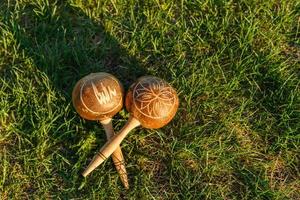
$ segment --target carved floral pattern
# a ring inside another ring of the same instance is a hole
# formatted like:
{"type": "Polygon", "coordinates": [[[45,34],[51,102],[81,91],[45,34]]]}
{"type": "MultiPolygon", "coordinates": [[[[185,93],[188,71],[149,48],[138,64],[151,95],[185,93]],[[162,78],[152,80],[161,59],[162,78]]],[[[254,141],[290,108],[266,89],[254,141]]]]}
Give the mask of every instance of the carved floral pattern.
{"type": "Polygon", "coordinates": [[[133,91],[134,103],[137,109],[143,114],[149,117],[154,118],[162,118],[167,116],[174,106],[176,101],[173,89],[164,81],[160,79],[153,77],[149,77],[144,79],[137,83],[133,91]]]}

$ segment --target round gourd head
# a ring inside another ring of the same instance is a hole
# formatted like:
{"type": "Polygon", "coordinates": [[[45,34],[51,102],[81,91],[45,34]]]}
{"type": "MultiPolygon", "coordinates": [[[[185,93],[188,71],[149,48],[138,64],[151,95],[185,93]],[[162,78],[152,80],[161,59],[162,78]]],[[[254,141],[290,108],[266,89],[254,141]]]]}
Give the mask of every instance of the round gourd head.
{"type": "Polygon", "coordinates": [[[124,92],[121,84],[118,79],[109,73],[100,72],[98,73],[92,73],[84,77],[77,82],[73,90],[72,95],[72,99],[73,105],[80,116],[86,119],[91,120],[104,120],[110,118],[120,111],[123,105],[123,96],[124,92]]]}
{"type": "Polygon", "coordinates": [[[126,96],[126,108],[131,114],[135,118],[140,122],[143,127],[148,128],[159,128],[164,126],[171,121],[171,120],[175,115],[178,108],[179,102],[177,94],[175,90],[165,81],[159,78],[152,76],[143,76],[136,81],[130,88],[126,96]]]}

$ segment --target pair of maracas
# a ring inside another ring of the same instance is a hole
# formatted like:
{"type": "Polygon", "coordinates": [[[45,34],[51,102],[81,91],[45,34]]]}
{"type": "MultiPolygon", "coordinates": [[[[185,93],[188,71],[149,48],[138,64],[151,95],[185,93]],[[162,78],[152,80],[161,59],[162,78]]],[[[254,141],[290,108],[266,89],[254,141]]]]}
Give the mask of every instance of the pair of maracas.
{"type": "Polygon", "coordinates": [[[123,106],[124,91],[122,85],[118,79],[110,74],[101,72],[99,73],[93,73],[86,76],[79,80],[75,86],[72,93],[72,99],[74,107],[81,117],[90,120],[98,120],[104,127],[108,140],[96,155],[82,174],[85,177],[111,155],[122,182],[127,189],[129,187],[127,175],[123,156],[119,145],[129,132],[136,127],[140,125],[146,128],[160,128],[167,124],[175,115],[179,103],[177,93],[168,83],[161,79],[153,76],[144,76],[138,79],[128,90],[125,100],[126,109],[131,113],[128,121],[122,129],[115,135],[111,122],[113,116],[121,110],[123,106]]]}

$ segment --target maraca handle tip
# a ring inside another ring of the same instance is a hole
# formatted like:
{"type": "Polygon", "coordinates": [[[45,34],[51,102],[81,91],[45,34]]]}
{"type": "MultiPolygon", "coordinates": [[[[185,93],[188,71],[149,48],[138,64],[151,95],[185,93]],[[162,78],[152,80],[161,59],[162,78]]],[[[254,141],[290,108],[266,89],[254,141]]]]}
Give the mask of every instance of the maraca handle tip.
{"type": "Polygon", "coordinates": [[[86,169],[82,174],[83,177],[87,177],[89,173],[86,172],[86,169]]]}

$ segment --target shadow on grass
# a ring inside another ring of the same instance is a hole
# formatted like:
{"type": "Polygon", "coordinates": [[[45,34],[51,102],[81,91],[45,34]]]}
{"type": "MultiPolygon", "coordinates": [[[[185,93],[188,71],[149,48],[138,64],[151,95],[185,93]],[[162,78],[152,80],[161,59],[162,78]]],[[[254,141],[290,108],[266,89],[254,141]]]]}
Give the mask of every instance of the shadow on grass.
{"type": "MultiPolygon", "coordinates": [[[[45,74],[55,91],[63,97],[56,102],[69,111],[59,117],[58,124],[50,129],[48,134],[54,144],[53,149],[58,149],[58,151],[51,152],[48,148],[48,154],[58,154],[58,156],[53,155],[51,162],[54,166],[51,167],[51,171],[52,177],[62,182],[50,189],[50,191],[61,191],[61,195],[70,197],[69,192],[76,192],[80,188],[90,191],[90,188],[84,186],[88,185],[96,190],[100,190],[95,182],[103,181],[109,183],[109,179],[110,175],[106,175],[106,181],[101,176],[108,172],[102,171],[100,175],[91,176],[85,181],[80,174],[94,154],[97,149],[104,144],[105,138],[104,132],[96,122],[84,122],[76,113],[71,104],[71,93],[75,84],[79,79],[88,74],[94,72],[106,72],[114,74],[123,83],[125,90],[140,76],[147,74],[147,69],[140,66],[138,61],[123,48],[121,46],[118,41],[105,30],[101,22],[95,22],[88,17],[78,8],[74,8],[64,3],[57,3],[57,9],[54,13],[53,6],[40,8],[29,3],[24,8],[21,15],[13,22],[8,22],[8,24],[13,24],[11,28],[15,38],[20,45],[20,49],[24,51],[27,57],[30,57],[41,74],[45,74]],[[89,143],[90,135],[97,131],[97,148],[89,143]],[[92,145],[92,151],[90,147],[85,149],[81,147],[85,145],[92,145]],[[75,124],[81,124],[81,127],[75,124]],[[66,160],[65,164],[62,160],[66,160]]],[[[24,123],[28,127],[24,128],[30,135],[34,129],[29,121],[31,116],[27,116],[24,123]]],[[[116,193],[117,192],[109,188],[100,188],[108,193],[116,193]]],[[[30,194],[35,190],[35,186],[26,190],[30,194]]],[[[110,165],[104,168],[110,168],[114,171],[113,165],[110,165]]],[[[118,179],[118,185],[122,187],[118,179]]]]}
{"type": "Polygon", "coordinates": [[[296,78],[296,74],[293,71],[286,75],[289,78],[285,79],[278,69],[278,63],[268,60],[263,55],[261,63],[265,63],[269,67],[264,66],[260,66],[258,73],[251,75],[249,83],[248,81],[242,82],[243,88],[250,88],[254,86],[249,85],[250,81],[256,88],[252,89],[253,93],[246,96],[252,96],[256,104],[255,107],[260,109],[259,113],[253,119],[253,121],[256,126],[252,126],[253,130],[257,131],[265,141],[267,141],[268,148],[272,151],[279,152],[283,149],[295,149],[295,144],[291,142],[297,134],[297,126],[299,115],[295,112],[296,108],[296,102],[298,98],[297,87],[298,82],[296,78]]]}
{"type": "Polygon", "coordinates": [[[140,76],[146,73],[146,69],[141,67],[136,59],[128,54],[120,45],[116,39],[107,32],[105,30],[101,22],[94,22],[78,9],[73,8],[68,5],[57,5],[59,11],[52,17],[51,14],[52,10],[46,11],[47,14],[39,16],[31,6],[25,7],[25,15],[20,19],[20,23],[22,31],[18,38],[22,48],[34,59],[36,65],[41,71],[45,72],[55,87],[62,92],[70,101],[70,95],[74,85],[81,78],[89,73],[105,71],[113,74],[119,78],[126,88],[140,76]]]}
{"type": "Polygon", "coordinates": [[[234,195],[238,195],[242,199],[246,197],[247,199],[249,198],[268,199],[272,199],[275,197],[274,196],[270,188],[269,189],[269,184],[265,179],[261,177],[261,172],[257,171],[251,167],[247,168],[238,163],[233,164],[233,166],[235,170],[235,173],[233,174],[235,181],[233,185],[232,186],[232,191],[235,191],[234,195]],[[241,194],[246,195],[244,196],[240,196],[241,194]]]}

